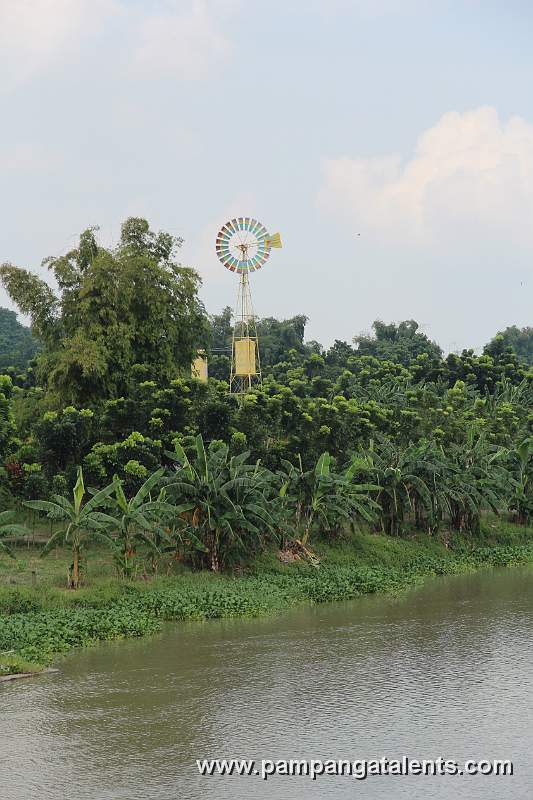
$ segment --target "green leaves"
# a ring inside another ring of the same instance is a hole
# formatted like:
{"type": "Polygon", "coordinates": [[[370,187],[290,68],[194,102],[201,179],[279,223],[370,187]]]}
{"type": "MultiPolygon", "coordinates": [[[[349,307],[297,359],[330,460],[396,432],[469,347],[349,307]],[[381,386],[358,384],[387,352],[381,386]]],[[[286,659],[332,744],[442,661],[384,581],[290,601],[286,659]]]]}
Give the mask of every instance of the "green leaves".
{"type": "Polygon", "coordinates": [[[324,452],[319,458],[315,467],[315,475],[318,479],[329,476],[330,469],[331,457],[328,452],[324,452]]]}
{"type": "Polygon", "coordinates": [[[408,512],[414,512],[420,516],[424,508],[431,515],[432,502],[427,480],[433,473],[434,465],[426,460],[422,451],[413,446],[402,448],[384,437],[378,437],[367,452],[360,454],[353,459],[347,471],[350,480],[359,479],[362,486],[368,485],[367,481],[371,480],[371,485],[376,487],[375,501],[379,506],[379,520],[383,532],[393,535],[401,534],[408,512]]]}
{"type": "Polygon", "coordinates": [[[132,506],[135,508],[139,508],[144,500],[161,481],[161,479],[165,473],[165,468],[163,467],[155,471],[144,483],[137,492],[132,501],[132,506]]]}
{"type": "Polygon", "coordinates": [[[34,510],[46,512],[48,517],[51,519],[60,520],[69,518],[71,511],[71,507],[65,508],[61,505],[55,502],[47,501],[36,500],[32,501],[24,501],[23,505],[26,507],[34,510]]]}
{"type": "Polygon", "coordinates": [[[298,539],[304,547],[312,532],[313,527],[319,520],[322,530],[329,531],[338,529],[343,522],[355,522],[358,517],[368,521],[373,520],[378,506],[370,496],[371,492],[380,488],[371,484],[359,485],[354,484],[355,468],[353,464],[344,472],[334,471],[334,461],[328,452],[324,452],[318,459],[314,469],[304,471],[301,456],[298,456],[298,464],[297,468],[288,461],[283,462],[284,470],[277,473],[281,485],[278,491],[279,502],[274,505],[274,513],[282,543],[289,539],[298,539]]]}
{"type": "Polygon", "coordinates": [[[23,505],[34,510],[45,512],[51,520],[68,522],[66,528],[55,532],[51,535],[42,551],[41,555],[45,556],[62,540],[72,548],[74,571],[69,577],[69,587],[78,589],[80,579],[79,570],[81,553],[85,542],[92,537],[98,539],[109,546],[114,547],[112,539],[104,533],[109,518],[103,513],[96,511],[105,504],[116,486],[115,481],[100,491],[95,493],[88,502],[84,504],[85,490],[82,467],[78,467],[77,481],[73,491],[73,501],[56,495],[52,501],[26,501],[23,505]]]}
{"type": "Polygon", "coordinates": [[[33,329],[45,343],[43,353],[38,357],[47,389],[64,403],[88,403],[122,395],[134,383],[135,365],[151,365],[154,372],[169,381],[176,377],[179,370],[189,367],[194,350],[207,336],[206,314],[198,297],[200,279],[195,271],[173,262],[178,240],[168,234],[151,232],[146,220],[131,218],[124,223],[124,234],[117,248],[107,249],[97,244],[94,228],[82,232],[78,246],[62,256],[46,259],[47,266],[53,272],[59,291],[57,296],[46,283],[29,271],[7,264],[0,266],[0,279],[9,295],[22,312],[31,316],[33,329]]]}
{"type": "Polygon", "coordinates": [[[85,493],[85,489],[83,479],[83,473],[81,467],[79,467],[77,480],[73,491],[74,501],[74,505],[75,513],[79,514],[81,506],[82,501],[85,493]]]}
{"type": "Polygon", "coordinates": [[[165,488],[167,492],[177,503],[186,498],[188,507],[185,524],[179,527],[179,540],[182,545],[189,538],[194,551],[200,550],[205,553],[207,565],[215,572],[241,553],[250,552],[253,546],[252,535],[256,544],[262,543],[262,532],[271,528],[271,518],[268,511],[270,501],[265,494],[270,488],[270,473],[259,465],[247,463],[248,452],[230,458],[228,447],[221,442],[213,442],[206,448],[201,436],[196,436],[193,442],[190,455],[186,454],[182,446],[176,443],[178,462],[176,479],[165,488]]]}
{"type": "Polygon", "coordinates": [[[4,553],[14,559],[15,557],[10,547],[6,543],[1,541],[1,537],[8,536],[26,536],[29,532],[25,526],[13,522],[16,513],[12,510],[7,510],[0,513],[0,552],[4,553]]]}
{"type": "Polygon", "coordinates": [[[116,489],[117,484],[114,480],[112,483],[95,493],[91,499],[87,502],[83,508],[83,512],[86,516],[90,515],[93,510],[100,507],[105,504],[107,499],[116,489]]]}
{"type": "MultiPolygon", "coordinates": [[[[194,472],[192,467],[189,461],[184,449],[180,443],[176,440],[174,444],[177,460],[181,467],[184,471],[186,476],[189,480],[193,478],[194,472]]],[[[171,457],[172,457],[172,454],[166,454],[171,457]]]]}
{"type": "Polygon", "coordinates": [[[17,305],[23,313],[31,317],[33,330],[40,336],[50,341],[58,331],[57,317],[59,306],[59,301],[50,288],[45,282],[30,271],[18,268],[8,263],[0,265],[0,279],[9,296],[17,305]]]}
{"type": "Polygon", "coordinates": [[[29,533],[29,530],[22,525],[19,525],[12,521],[15,515],[15,511],[2,511],[0,514],[0,553],[3,553],[11,558],[15,558],[15,557],[11,549],[6,543],[1,541],[3,536],[24,536],[29,533]]]}

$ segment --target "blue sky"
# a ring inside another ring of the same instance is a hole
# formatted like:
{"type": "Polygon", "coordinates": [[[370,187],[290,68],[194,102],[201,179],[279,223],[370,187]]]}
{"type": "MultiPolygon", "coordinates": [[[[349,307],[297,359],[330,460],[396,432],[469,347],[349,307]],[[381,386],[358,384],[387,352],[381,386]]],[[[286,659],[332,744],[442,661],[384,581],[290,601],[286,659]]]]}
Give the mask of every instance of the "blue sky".
{"type": "Polygon", "coordinates": [[[256,217],[283,236],[284,246],[252,280],[253,301],[260,316],[309,315],[307,337],[327,343],[368,330],[373,320],[417,319],[445,350],[482,345],[502,326],[532,324],[533,252],[533,54],[530,44],[533,7],[528,2],[419,2],[415,0],[284,0],[0,0],[0,205],[0,258],[47,275],[39,261],[70,249],[82,228],[99,223],[102,242],[110,245],[118,236],[121,220],[130,215],[147,216],[153,227],[183,235],[182,262],[195,267],[203,277],[202,297],[211,313],[234,301],[236,279],[217,262],[213,242],[218,226],[237,213],[256,217]]]}

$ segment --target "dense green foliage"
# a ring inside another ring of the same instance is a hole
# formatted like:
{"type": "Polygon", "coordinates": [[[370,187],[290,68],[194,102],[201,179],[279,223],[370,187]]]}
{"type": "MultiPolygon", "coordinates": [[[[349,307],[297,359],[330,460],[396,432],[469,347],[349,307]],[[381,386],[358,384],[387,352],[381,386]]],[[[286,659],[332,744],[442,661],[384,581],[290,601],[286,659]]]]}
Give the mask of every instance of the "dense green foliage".
{"type": "MultiPolygon", "coordinates": [[[[231,338],[231,311],[210,318],[213,375],[208,385],[189,379],[186,367],[209,325],[196,298],[195,274],[171,261],[177,241],[165,234],[153,234],[142,219],[125,222],[121,240],[115,251],[99,247],[92,229],[83,234],[78,248],[62,257],[48,260],[60,288],[59,297],[31,273],[4,265],[2,279],[43,340],[44,348],[32,373],[1,379],[0,452],[4,461],[3,492],[24,500],[43,500],[72,488],[82,464],[89,486],[104,487],[117,475],[131,497],[155,470],[172,465],[168,454],[200,435],[205,443],[224,441],[227,461],[249,451],[249,464],[259,463],[274,476],[297,470],[311,475],[321,455],[328,452],[334,474],[342,477],[355,461],[354,483],[379,485],[379,490],[367,490],[380,529],[398,535],[411,520],[432,532],[448,519],[456,529],[475,531],[482,508],[510,508],[521,522],[528,518],[532,499],[530,440],[532,422],[533,374],[509,348],[492,343],[480,357],[469,351],[443,358],[440,349],[419,331],[415,321],[387,325],[376,321],[373,336],[357,336],[353,345],[338,341],[328,350],[304,341],[306,317],[301,316],[282,322],[268,318],[259,322],[265,385],[239,402],[227,393],[227,351],[231,338]]],[[[329,502],[339,504],[340,482],[329,502]]],[[[325,516],[312,512],[311,526],[325,516]]],[[[340,503],[346,507],[351,503],[345,491],[340,503]]]]}
{"type": "Polygon", "coordinates": [[[40,349],[38,341],[33,336],[29,328],[19,323],[15,312],[4,308],[0,308],[0,372],[14,373],[24,370],[40,349]]]}
{"type": "Polygon", "coordinates": [[[521,329],[516,326],[509,326],[504,331],[500,332],[489,342],[485,348],[485,352],[490,355],[496,355],[507,349],[511,349],[516,355],[520,361],[529,366],[533,365],[533,327],[525,327],[521,329]]]}
{"type": "MultiPolygon", "coordinates": [[[[82,464],[88,485],[102,488],[118,476],[129,499],[159,466],[171,468],[177,449],[190,446],[199,434],[206,443],[224,441],[227,460],[249,452],[247,464],[256,464],[278,478],[292,469],[311,473],[324,452],[329,454],[334,475],[343,476],[351,468],[353,484],[379,486],[365,491],[379,507],[374,508],[377,528],[396,535],[413,523],[432,533],[448,523],[459,530],[476,532],[482,509],[509,510],[521,523],[528,519],[533,506],[531,431],[533,390],[532,375],[508,350],[496,357],[465,352],[444,359],[414,350],[409,364],[382,360],[337,342],[328,352],[290,350],[282,362],[265,367],[264,387],[246,396],[241,404],[227,392],[227,382],[211,379],[207,385],[185,377],[137,381],[126,394],[81,406],[65,405],[51,409],[47,393],[39,386],[20,388],[4,377],[0,437],[5,466],[3,489],[16,498],[47,500],[50,494],[63,494],[76,483],[78,465],[82,464]]],[[[345,492],[340,501],[346,508],[350,501],[345,492]]],[[[342,494],[338,481],[333,504],[342,494]]],[[[251,529],[245,541],[258,539],[251,529]]],[[[314,513],[312,524],[316,527],[321,516],[314,513]]],[[[171,497],[179,505],[186,497],[171,497]]]]}
{"type": "Polygon", "coordinates": [[[11,298],[23,312],[30,315],[33,332],[43,341],[43,351],[38,358],[39,379],[50,395],[60,403],[94,401],[126,392],[134,378],[156,375],[169,380],[190,364],[195,349],[204,332],[204,313],[197,296],[199,277],[195,272],[176,263],[173,257],[182,240],[165,233],[153,234],[145,220],[130,218],[123,224],[120,244],[112,251],[97,244],[95,229],[88,229],[81,235],[78,247],[63,256],[48,258],[44,262],[53,273],[59,292],[58,297],[45,282],[29,271],[7,264],[0,267],[0,277],[11,298]]]}
{"type": "Polygon", "coordinates": [[[424,334],[418,330],[418,324],[415,320],[404,321],[397,325],[393,323],[386,324],[378,320],[373,323],[373,336],[361,335],[354,337],[354,342],[357,346],[358,354],[365,355],[409,366],[411,362],[419,356],[426,356],[431,360],[439,360],[442,355],[441,349],[424,334]]]}
{"type": "MultiPolygon", "coordinates": [[[[100,608],[68,607],[51,616],[38,606],[13,612],[0,637],[0,651],[13,645],[23,660],[58,652],[87,641],[153,630],[155,618],[185,618],[261,612],[265,595],[293,600],[339,598],[400,585],[417,575],[445,569],[441,563],[414,557],[399,570],[381,565],[378,576],[360,562],[334,568],[318,555],[325,541],[342,547],[361,526],[392,541],[404,541],[416,531],[427,541],[454,548],[453,563],[462,567],[480,557],[463,554],[465,543],[478,541],[485,512],[504,515],[523,530],[533,517],[533,371],[529,354],[529,330],[510,329],[496,336],[479,356],[471,350],[445,356],[412,320],[388,324],[376,320],[372,334],[356,336],[352,343],[336,340],[329,349],[305,340],[305,315],[282,321],[270,317],[259,321],[263,385],[240,399],[227,393],[233,315],[229,309],[208,318],[198,298],[198,275],[174,261],[181,240],[164,233],[154,234],[144,220],[128,219],[116,249],[100,247],[93,228],[83,232],[76,250],[46,261],[56,280],[58,294],[33,273],[5,264],[0,269],[0,279],[22,312],[31,315],[32,329],[43,345],[31,365],[21,371],[15,362],[0,379],[0,495],[4,509],[30,509],[27,525],[49,525],[43,556],[60,545],[69,547],[68,586],[84,593],[85,564],[96,542],[107,547],[115,575],[129,587],[100,608]],[[248,580],[233,595],[226,586],[221,596],[170,587],[151,597],[135,590],[135,577],[150,581],[177,565],[214,571],[245,570],[264,552],[277,553],[293,572],[248,580]],[[207,349],[211,377],[206,384],[190,378],[191,357],[199,347],[207,349]],[[300,561],[311,571],[302,578],[300,561]]],[[[22,531],[6,516],[2,550],[22,531]]],[[[529,557],[525,551],[513,551],[509,560],[529,557]]]]}

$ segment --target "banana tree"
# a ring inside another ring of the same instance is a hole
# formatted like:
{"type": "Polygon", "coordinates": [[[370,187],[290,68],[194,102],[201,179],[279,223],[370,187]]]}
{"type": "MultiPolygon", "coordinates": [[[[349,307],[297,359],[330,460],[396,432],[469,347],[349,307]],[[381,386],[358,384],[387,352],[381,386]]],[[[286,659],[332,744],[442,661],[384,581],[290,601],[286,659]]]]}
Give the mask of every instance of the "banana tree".
{"type": "Polygon", "coordinates": [[[398,535],[402,532],[408,513],[423,507],[427,512],[431,512],[432,504],[431,493],[426,482],[422,477],[424,462],[416,456],[411,446],[406,448],[399,447],[384,437],[377,442],[371,441],[369,449],[357,455],[352,462],[351,472],[361,480],[367,480],[377,487],[377,495],[375,499],[381,508],[380,525],[382,532],[389,535],[398,535]]]}
{"type": "Polygon", "coordinates": [[[301,545],[306,546],[314,524],[319,520],[325,530],[331,531],[339,526],[342,522],[353,521],[358,517],[371,521],[375,518],[375,512],[379,507],[371,497],[369,493],[380,488],[372,484],[359,484],[354,482],[355,472],[351,467],[344,473],[338,473],[333,468],[333,460],[329,452],[324,452],[318,459],[314,468],[307,471],[303,469],[301,457],[299,455],[297,467],[284,460],[285,472],[278,473],[282,480],[280,496],[285,506],[293,509],[294,526],[301,545]]]}
{"type": "Polygon", "coordinates": [[[324,452],[318,459],[314,469],[300,475],[302,479],[299,483],[304,491],[299,503],[299,510],[303,523],[303,534],[300,539],[303,545],[307,544],[313,524],[316,518],[321,520],[325,528],[329,529],[332,516],[349,518],[348,509],[339,502],[340,489],[340,483],[332,473],[331,468],[332,458],[328,452],[324,452]]]}
{"type": "Polygon", "coordinates": [[[134,574],[137,544],[144,543],[152,556],[152,563],[154,567],[156,557],[160,554],[160,545],[167,537],[162,522],[176,512],[176,508],[163,500],[159,491],[157,499],[152,499],[152,494],[161,482],[166,468],[160,468],[150,475],[133,497],[127,499],[118,476],[114,476],[114,492],[106,503],[107,513],[99,515],[99,520],[107,524],[108,530],[116,536],[119,543],[116,561],[118,570],[124,577],[131,578],[134,574]]]}
{"type": "Polygon", "coordinates": [[[70,546],[72,553],[72,563],[68,571],[67,584],[70,589],[78,589],[80,584],[80,565],[82,553],[87,541],[93,539],[110,547],[116,554],[117,546],[107,531],[109,523],[107,515],[98,511],[105,503],[115,489],[114,482],[93,495],[88,501],[84,503],[85,491],[82,468],[79,466],[77,480],[74,488],[72,501],[59,495],[53,495],[50,501],[34,500],[23,503],[26,507],[46,513],[50,520],[66,522],[66,526],[55,532],[51,535],[40,555],[45,556],[58,544],[62,542],[70,546]]]}
{"type": "MultiPolygon", "coordinates": [[[[15,510],[7,510],[0,513],[0,537],[12,535],[21,535],[23,536],[29,534],[29,530],[24,526],[13,522],[13,518],[15,517],[15,510]]],[[[14,559],[16,558],[10,547],[4,542],[0,541],[0,552],[5,554],[14,559]]]]}
{"type": "Polygon", "coordinates": [[[484,436],[478,433],[471,427],[467,432],[466,443],[459,445],[452,445],[448,452],[450,471],[447,481],[451,522],[454,529],[463,532],[478,533],[480,528],[481,514],[485,507],[496,513],[507,504],[508,489],[512,480],[504,462],[507,452],[504,448],[495,446],[487,442],[484,436]]]}
{"type": "Polygon", "coordinates": [[[533,441],[531,438],[527,438],[518,445],[510,454],[515,481],[514,489],[511,501],[515,519],[518,524],[525,525],[533,513],[533,484],[531,478],[532,467],[533,441]]]}
{"type": "Polygon", "coordinates": [[[270,473],[258,464],[247,464],[248,451],[230,458],[228,448],[224,443],[216,441],[205,447],[202,437],[198,435],[195,439],[190,459],[180,443],[175,442],[175,454],[168,454],[177,465],[174,477],[166,487],[167,494],[176,502],[189,504],[180,535],[189,537],[194,543],[195,553],[199,552],[212,571],[218,571],[241,552],[249,552],[253,545],[261,544],[263,533],[270,530],[272,525],[268,497],[270,473]]]}

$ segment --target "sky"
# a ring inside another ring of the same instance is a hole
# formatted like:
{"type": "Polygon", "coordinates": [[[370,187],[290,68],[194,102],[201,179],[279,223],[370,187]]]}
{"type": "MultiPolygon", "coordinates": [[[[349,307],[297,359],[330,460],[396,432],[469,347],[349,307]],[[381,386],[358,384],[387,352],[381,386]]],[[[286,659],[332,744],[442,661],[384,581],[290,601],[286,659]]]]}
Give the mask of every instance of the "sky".
{"type": "MultiPolygon", "coordinates": [[[[222,223],[236,215],[253,216],[282,236],[283,246],[250,281],[257,314],[285,318],[304,313],[309,319],[305,337],[328,345],[369,330],[373,321],[413,319],[446,351],[480,347],[506,325],[533,326],[533,49],[531,45],[533,6],[528,0],[177,0],[0,0],[0,259],[34,271],[51,282],[41,259],[70,250],[85,227],[99,225],[101,243],[113,245],[127,216],[146,216],[154,230],[165,230],[185,238],[179,259],[202,275],[201,296],[210,314],[234,303],[238,279],[215,258],[214,238],[222,223]]],[[[0,304],[13,307],[1,288],[0,304]]]]}

